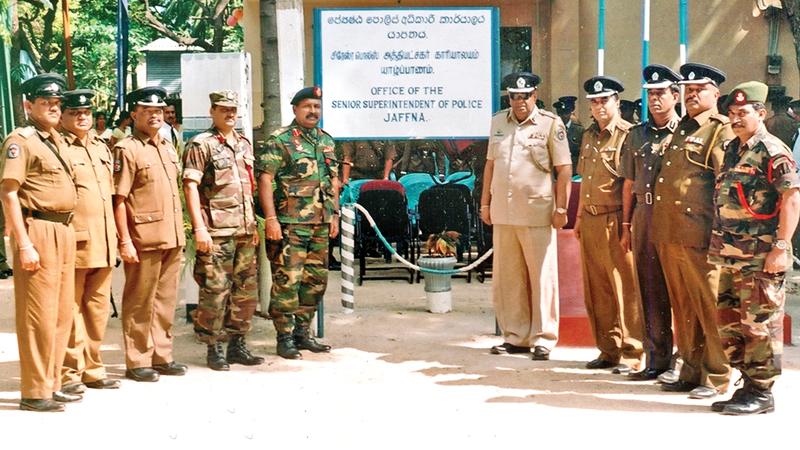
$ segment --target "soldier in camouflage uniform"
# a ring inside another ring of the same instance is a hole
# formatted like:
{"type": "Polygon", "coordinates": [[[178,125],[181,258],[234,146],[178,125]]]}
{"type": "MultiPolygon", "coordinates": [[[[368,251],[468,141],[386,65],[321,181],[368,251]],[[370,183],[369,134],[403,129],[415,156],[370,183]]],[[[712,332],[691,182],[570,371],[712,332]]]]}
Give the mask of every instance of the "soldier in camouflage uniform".
{"type": "Polygon", "coordinates": [[[238,105],[238,94],[231,91],[210,92],[212,128],[193,137],[188,143],[184,158],[183,182],[187,208],[193,225],[196,250],[194,277],[200,287],[198,307],[193,313],[194,330],[200,340],[207,343],[207,366],[214,370],[229,370],[229,364],[257,365],[263,363],[263,358],[252,355],[245,345],[245,334],[249,331],[256,306],[257,284],[256,250],[258,241],[253,198],[254,181],[253,166],[254,157],[251,143],[235,130],[238,105]],[[223,355],[221,341],[229,338],[227,354],[223,355]]]}
{"type": "Polygon", "coordinates": [[[342,177],[343,183],[347,183],[351,179],[388,179],[392,166],[393,162],[396,157],[396,148],[394,143],[390,141],[348,141],[341,144],[343,161],[353,164],[344,164],[342,168],[342,177]]]}
{"type": "Polygon", "coordinates": [[[310,327],[318,305],[322,300],[327,284],[328,240],[338,235],[338,168],[334,155],[334,142],[331,136],[317,127],[321,114],[321,88],[308,87],[299,91],[291,101],[295,119],[289,126],[276,130],[257,151],[256,168],[258,176],[259,200],[266,217],[266,238],[271,241],[282,240],[282,252],[272,260],[273,281],[269,311],[277,332],[277,354],[285,359],[298,359],[302,357],[299,351],[305,349],[314,352],[329,352],[330,346],[319,343],[310,335],[310,327]]]}
{"type": "Polygon", "coordinates": [[[740,369],[745,383],[729,400],[712,403],[712,410],[732,415],[754,414],[773,411],[774,403],[771,388],[781,372],[781,364],[785,291],[785,272],[790,266],[790,241],[800,214],[800,182],[790,150],[780,139],[768,132],[763,124],[768,87],[763,83],[753,81],[739,84],[729,95],[729,117],[735,137],[726,148],[722,169],[716,180],[714,219],[708,257],[709,262],[721,267],[718,303],[718,326],[723,348],[733,367],[740,369]]]}

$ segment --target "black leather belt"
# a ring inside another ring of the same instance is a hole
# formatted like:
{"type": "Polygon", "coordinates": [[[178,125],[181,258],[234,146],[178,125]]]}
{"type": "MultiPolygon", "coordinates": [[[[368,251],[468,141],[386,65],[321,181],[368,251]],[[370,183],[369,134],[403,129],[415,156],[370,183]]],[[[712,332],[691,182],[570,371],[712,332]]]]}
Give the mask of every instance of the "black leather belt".
{"type": "Polygon", "coordinates": [[[49,212],[34,210],[30,210],[26,208],[22,208],[23,216],[57,223],[61,223],[65,225],[69,225],[73,217],[73,212],[64,213],[54,212],[49,212]]]}

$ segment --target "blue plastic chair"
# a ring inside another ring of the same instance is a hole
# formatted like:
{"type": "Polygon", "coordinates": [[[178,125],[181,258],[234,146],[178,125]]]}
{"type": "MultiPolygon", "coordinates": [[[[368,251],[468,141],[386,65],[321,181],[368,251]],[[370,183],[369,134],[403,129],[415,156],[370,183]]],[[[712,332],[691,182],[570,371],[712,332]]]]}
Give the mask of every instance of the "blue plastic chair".
{"type": "Polygon", "coordinates": [[[451,174],[445,179],[445,184],[461,184],[467,186],[471,193],[474,189],[476,180],[476,176],[472,172],[468,171],[459,171],[451,174]]]}
{"type": "Polygon", "coordinates": [[[358,201],[361,187],[364,183],[375,180],[369,179],[359,179],[357,180],[350,180],[348,184],[344,185],[342,191],[340,195],[340,204],[355,203],[358,201]]]}
{"type": "Polygon", "coordinates": [[[409,214],[412,220],[412,224],[416,224],[416,214],[418,201],[421,193],[427,189],[437,184],[436,180],[431,174],[425,173],[411,173],[404,175],[398,180],[404,188],[406,192],[407,204],[409,214]]]}

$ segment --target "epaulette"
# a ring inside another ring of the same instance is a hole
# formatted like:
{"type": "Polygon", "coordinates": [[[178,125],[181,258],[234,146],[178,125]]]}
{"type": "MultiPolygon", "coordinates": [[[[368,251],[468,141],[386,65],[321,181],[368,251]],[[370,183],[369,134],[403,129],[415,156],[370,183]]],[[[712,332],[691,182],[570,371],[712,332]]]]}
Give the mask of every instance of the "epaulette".
{"type": "Polygon", "coordinates": [[[282,134],[283,134],[289,130],[291,128],[289,127],[281,127],[277,129],[270,134],[271,137],[277,137],[282,134]]]}
{"type": "Polygon", "coordinates": [[[773,135],[770,134],[766,136],[761,141],[764,145],[770,157],[773,157],[783,155],[791,155],[792,151],[787,147],[783,141],[773,135]]]}
{"type": "Polygon", "coordinates": [[[194,138],[194,140],[197,140],[206,139],[214,136],[214,134],[209,131],[204,131],[202,132],[197,134],[194,138]]]}
{"type": "Polygon", "coordinates": [[[548,117],[552,119],[555,119],[559,117],[556,114],[549,111],[543,109],[539,109],[539,113],[543,116],[548,117]]]}
{"type": "Polygon", "coordinates": [[[236,132],[239,138],[244,140],[249,144],[252,146],[252,144],[251,142],[244,134],[236,132]]]}
{"type": "Polygon", "coordinates": [[[318,127],[318,130],[332,139],[333,139],[333,136],[331,135],[327,132],[321,128],[318,127]]]}
{"type": "Polygon", "coordinates": [[[635,125],[625,120],[620,120],[616,123],[616,127],[625,132],[629,132],[631,128],[635,126],[635,125]]]}
{"type": "Polygon", "coordinates": [[[28,138],[33,137],[36,132],[36,128],[33,126],[25,126],[27,127],[20,128],[18,132],[20,136],[21,136],[27,139],[28,138]]]}
{"type": "Polygon", "coordinates": [[[716,120],[724,125],[724,124],[728,124],[730,122],[729,118],[725,115],[717,113],[710,116],[710,119],[712,119],[716,120]]]}
{"type": "Polygon", "coordinates": [[[510,108],[505,108],[507,109],[502,109],[496,112],[493,117],[500,116],[500,115],[507,116],[510,110],[510,108]]]}

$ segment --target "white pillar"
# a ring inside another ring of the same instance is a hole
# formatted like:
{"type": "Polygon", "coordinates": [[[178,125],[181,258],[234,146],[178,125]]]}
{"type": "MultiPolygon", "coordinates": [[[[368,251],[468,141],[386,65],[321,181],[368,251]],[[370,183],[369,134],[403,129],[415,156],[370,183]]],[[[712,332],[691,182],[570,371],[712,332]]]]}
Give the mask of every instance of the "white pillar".
{"type": "Polygon", "coordinates": [[[313,80],[304,81],[305,47],[305,40],[303,6],[303,0],[277,0],[277,16],[280,77],[281,123],[285,125],[290,123],[294,117],[291,107],[290,101],[294,94],[306,85],[311,85],[313,80]]]}

